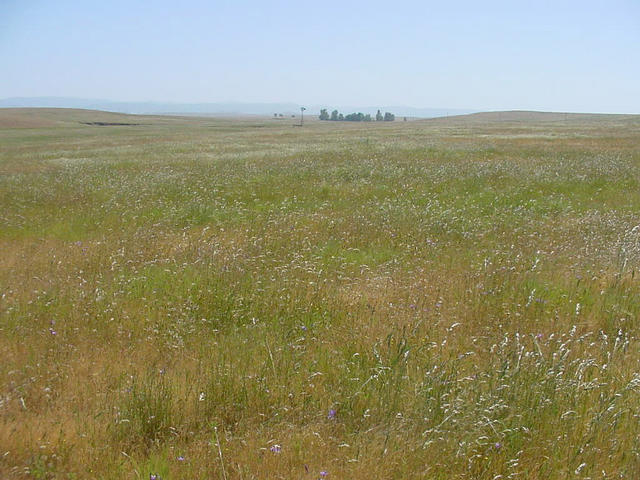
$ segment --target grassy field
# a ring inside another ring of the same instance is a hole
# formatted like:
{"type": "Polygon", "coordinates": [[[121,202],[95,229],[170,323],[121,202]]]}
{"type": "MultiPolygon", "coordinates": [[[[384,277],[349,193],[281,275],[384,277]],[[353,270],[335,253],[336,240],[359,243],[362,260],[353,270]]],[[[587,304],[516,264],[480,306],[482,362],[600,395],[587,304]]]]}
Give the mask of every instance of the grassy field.
{"type": "Polygon", "coordinates": [[[142,117],[72,110],[0,110],[0,478],[71,479],[278,479],[635,479],[640,471],[640,117],[517,113],[499,113],[406,122],[359,124],[310,121],[302,128],[292,127],[293,120],[142,117]],[[96,122],[138,124],[99,126],[96,122]]]}

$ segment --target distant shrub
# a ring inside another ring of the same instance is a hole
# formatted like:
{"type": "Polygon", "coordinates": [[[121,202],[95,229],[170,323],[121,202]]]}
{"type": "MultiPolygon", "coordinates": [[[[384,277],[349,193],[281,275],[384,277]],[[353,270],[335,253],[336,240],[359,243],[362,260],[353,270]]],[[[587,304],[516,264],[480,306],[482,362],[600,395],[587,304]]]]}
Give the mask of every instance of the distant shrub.
{"type": "Polygon", "coordinates": [[[364,114],[360,113],[350,113],[352,114],[347,114],[345,117],[345,121],[363,121],[364,117],[364,114]]]}
{"type": "MultiPolygon", "coordinates": [[[[363,114],[362,112],[352,113],[344,115],[337,110],[333,110],[329,116],[327,109],[321,109],[319,117],[320,120],[339,121],[366,122],[370,122],[374,120],[371,114],[363,114]]],[[[396,118],[393,114],[387,113],[383,116],[379,109],[375,117],[376,121],[392,121],[396,118]]]]}

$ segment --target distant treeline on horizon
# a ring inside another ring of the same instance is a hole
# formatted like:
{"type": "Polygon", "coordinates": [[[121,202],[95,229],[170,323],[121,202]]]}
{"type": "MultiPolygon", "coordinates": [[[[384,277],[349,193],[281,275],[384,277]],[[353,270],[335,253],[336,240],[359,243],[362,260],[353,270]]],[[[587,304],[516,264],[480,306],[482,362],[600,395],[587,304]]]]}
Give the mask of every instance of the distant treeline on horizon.
{"type": "MultiPolygon", "coordinates": [[[[319,120],[332,121],[360,121],[369,122],[374,121],[374,118],[369,114],[364,114],[360,112],[344,115],[337,110],[333,110],[329,116],[327,109],[321,109],[319,117],[319,120]]],[[[375,121],[395,121],[395,115],[386,111],[384,115],[378,110],[375,117],[375,121]]]]}

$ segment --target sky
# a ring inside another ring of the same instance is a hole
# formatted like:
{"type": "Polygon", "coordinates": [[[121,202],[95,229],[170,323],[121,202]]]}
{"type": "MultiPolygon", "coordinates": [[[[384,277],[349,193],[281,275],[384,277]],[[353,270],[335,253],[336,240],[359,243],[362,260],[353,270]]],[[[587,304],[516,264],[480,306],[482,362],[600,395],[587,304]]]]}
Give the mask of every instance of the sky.
{"type": "Polygon", "coordinates": [[[125,101],[213,102],[290,102],[319,105],[393,105],[459,109],[640,113],[640,0],[431,1],[323,0],[318,1],[218,0],[0,0],[0,98],[43,96],[73,97],[125,101]]]}

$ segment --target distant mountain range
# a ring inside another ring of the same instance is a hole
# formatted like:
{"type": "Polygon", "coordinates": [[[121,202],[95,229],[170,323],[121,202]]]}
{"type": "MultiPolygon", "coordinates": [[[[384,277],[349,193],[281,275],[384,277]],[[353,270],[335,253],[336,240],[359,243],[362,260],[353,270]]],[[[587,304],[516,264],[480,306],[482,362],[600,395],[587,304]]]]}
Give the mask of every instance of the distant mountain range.
{"type": "MultiPolygon", "coordinates": [[[[99,110],[135,114],[176,114],[199,115],[267,115],[271,116],[275,113],[288,115],[299,113],[302,106],[294,103],[248,103],[238,102],[216,103],[181,103],[159,102],[124,102],[94,99],[88,99],[61,97],[17,97],[13,98],[0,99],[0,108],[70,108],[99,110]]],[[[361,112],[365,114],[375,114],[378,109],[383,113],[387,111],[399,116],[430,118],[464,114],[477,112],[477,110],[449,109],[441,108],[420,108],[401,106],[383,106],[377,107],[318,105],[305,105],[308,114],[317,115],[323,107],[330,111],[336,109],[343,113],[361,112]]]]}

